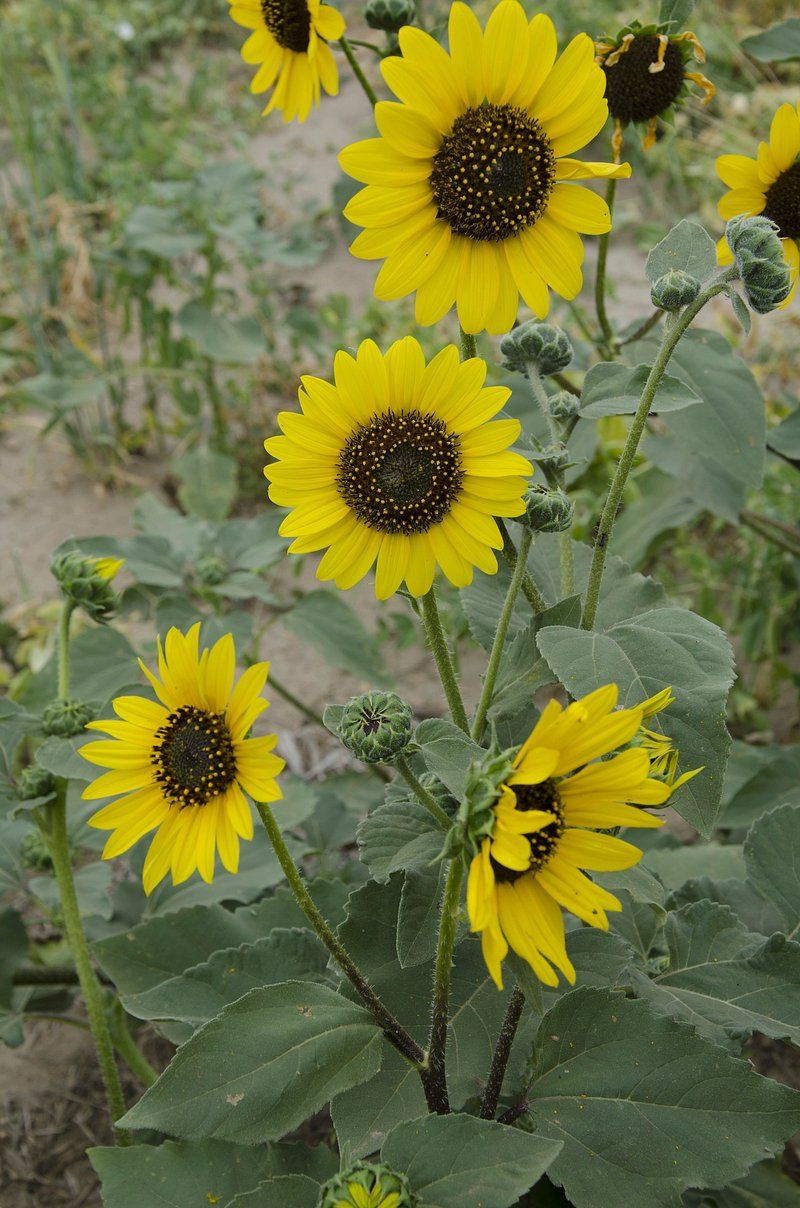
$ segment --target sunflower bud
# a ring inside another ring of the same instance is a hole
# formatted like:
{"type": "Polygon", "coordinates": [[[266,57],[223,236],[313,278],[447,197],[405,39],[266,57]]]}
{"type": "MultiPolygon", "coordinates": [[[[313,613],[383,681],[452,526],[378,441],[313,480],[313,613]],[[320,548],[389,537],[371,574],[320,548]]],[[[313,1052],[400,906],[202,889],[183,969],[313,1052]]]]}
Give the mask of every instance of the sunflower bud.
{"type": "Polygon", "coordinates": [[[698,280],[684,271],[675,269],[669,271],[655,282],[651,290],[651,299],[655,307],[670,312],[677,311],[694,301],[699,295],[701,286],[698,280]]]}
{"type": "Polygon", "coordinates": [[[513,766],[513,752],[489,750],[471,764],[466,774],[463,800],[458,811],[458,826],[451,831],[445,845],[445,855],[452,858],[459,852],[466,852],[470,857],[477,852],[483,839],[491,835],[494,827],[494,808],[499,798],[502,785],[511,773],[513,766]]]}
{"type": "Polygon", "coordinates": [[[42,726],[44,733],[50,736],[71,737],[83,732],[87,724],[93,717],[93,709],[84,702],[76,700],[56,700],[49,703],[45,708],[42,714],[42,726]]]}
{"type": "Polygon", "coordinates": [[[374,29],[382,30],[388,33],[396,33],[404,26],[412,24],[416,15],[416,10],[414,0],[368,0],[364,13],[368,25],[374,29]]]}
{"type": "Polygon", "coordinates": [[[216,586],[223,582],[228,575],[229,567],[223,558],[215,554],[206,554],[197,559],[196,568],[197,577],[202,585],[210,587],[216,586]]]}
{"type": "Polygon", "coordinates": [[[515,328],[501,340],[500,348],[504,367],[511,371],[527,375],[532,364],[542,376],[559,372],[569,365],[573,357],[572,345],[566,333],[552,324],[529,320],[515,328]]]}
{"type": "Polygon", "coordinates": [[[734,257],[748,303],[756,313],[766,314],[778,307],[788,297],[791,287],[791,272],[785,258],[782,243],[775,224],[762,216],[750,217],[742,215],[730,220],[726,227],[726,237],[734,257]]]}
{"type": "Polygon", "coordinates": [[[41,872],[49,872],[52,868],[52,861],[45,842],[39,830],[31,830],[24,836],[19,853],[22,866],[30,871],[41,872]]]}
{"type": "Polygon", "coordinates": [[[534,533],[551,533],[564,531],[570,527],[574,512],[574,505],[565,493],[559,489],[550,489],[540,486],[536,486],[529,489],[525,497],[526,509],[523,522],[534,533]]]}
{"type": "Polygon", "coordinates": [[[394,693],[374,690],[352,698],[344,708],[338,723],[338,735],[348,750],[364,763],[390,763],[407,748],[412,738],[412,714],[410,706],[394,693]]]}
{"type": "Polygon", "coordinates": [[[320,1188],[318,1208],[408,1208],[414,1208],[418,1201],[411,1191],[405,1175],[394,1171],[386,1165],[359,1161],[343,1172],[335,1175],[320,1188]]]}
{"type": "Polygon", "coordinates": [[[125,561],[121,559],[84,557],[79,551],[69,551],[55,556],[51,564],[51,570],[65,599],[71,602],[74,607],[82,608],[97,623],[106,623],[115,613],[119,603],[119,596],[110,585],[125,561]]]}
{"type": "Polygon", "coordinates": [[[556,393],[549,398],[549,409],[552,417],[561,422],[566,422],[572,419],[580,412],[580,399],[569,391],[564,390],[556,393]]]}
{"type": "Polygon", "coordinates": [[[55,778],[50,772],[36,764],[32,764],[24,769],[20,775],[17,784],[17,795],[22,802],[50,796],[55,792],[55,778]]]}

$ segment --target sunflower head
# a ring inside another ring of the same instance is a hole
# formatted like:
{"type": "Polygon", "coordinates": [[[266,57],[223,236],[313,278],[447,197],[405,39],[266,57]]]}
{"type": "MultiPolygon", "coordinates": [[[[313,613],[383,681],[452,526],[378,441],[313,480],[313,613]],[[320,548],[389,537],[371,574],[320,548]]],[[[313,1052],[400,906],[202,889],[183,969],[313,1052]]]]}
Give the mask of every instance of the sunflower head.
{"type": "Polygon", "coordinates": [[[226,870],[238,871],[239,838],[251,839],[254,827],[245,793],[260,803],[278,800],[282,795],[274,779],[285,765],[273,752],[275,737],[249,737],[252,725],[267,704],[260,696],[267,679],[268,663],[254,664],[235,683],[235,651],[232,635],[224,635],[212,648],[199,650],[199,622],[186,633],[170,629],[163,648],[158,642],[158,677],[141,664],[158,700],[139,696],[122,696],[111,702],[117,718],[89,723],[88,728],[110,735],[109,739],[83,745],[81,755],[91,763],[109,769],[86,788],[84,798],[118,797],[89,820],[91,826],[112,831],[104,849],[103,858],[117,857],[149,832],[156,831],[144,863],[143,884],[148,893],[171,871],[173,883],[182,883],[197,869],[205,881],[212,881],[217,851],[226,870]]]}
{"type": "Polygon", "coordinates": [[[264,113],[278,109],[286,122],[296,119],[303,123],[313,107],[319,105],[321,89],[330,95],[338,93],[338,75],[336,65],[328,42],[340,39],[345,29],[344,20],[336,9],[317,0],[230,0],[230,15],[237,24],[252,31],[242,47],[242,57],[247,63],[259,65],[251,84],[252,93],[272,92],[264,113]]]}
{"type": "Polygon", "coordinates": [[[385,81],[398,100],[378,103],[374,114],[380,136],[348,146],[339,156],[343,170],[366,186],[346,205],[345,217],[364,229],[351,246],[354,256],[386,260],[375,281],[375,296],[387,301],[416,291],[416,321],[424,326],[438,322],[456,303],[460,323],[466,332],[507,333],[513,326],[521,298],[540,319],[548,313],[550,288],[571,300],[582,288],[583,234],[605,234],[611,226],[609,208],[599,196],[574,181],[630,175],[630,166],[583,162],[570,157],[597,134],[607,120],[603,73],[594,60],[594,46],[587,34],[577,36],[557,58],[556,31],[550,18],[541,13],[529,20],[519,0],[499,0],[483,29],[471,8],[458,1],[449,8],[449,50],[428,34],[409,25],[399,31],[400,56],[387,57],[380,65],[385,81]]]}
{"type": "Polygon", "coordinates": [[[643,26],[636,20],[614,36],[601,38],[596,42],[597,61],[605,72],[608,109],[615,123],[614,145],[617,156],[621,149],[622,129],[630,123],[646,125],[643,147],[647,149],[655,142],[657,119],[670,121],[676,108],[691,95],[693,83],[702,90],[704,104],[709,103],[716,92],[713,85],[703,74],[691,69],[692,59],[704,64],[706,55],[694,33],[675,31],[670,23],[643,26]]]}
{"type": "Polygon", "coordinates": [[[516,419],[493,420],[511,393],[506,387],[483,387],[487,366],[476,357],[461,363],[456,346],[447,346],[427,364],[418,341],[406,336],[382,355],[372,340],[363,341],[354,357],[339,351],[334,362],[334,383],[304,376],[300,393],[301,414],[284,412],[277,419],[284,435],[267,439],[265,447],[274,460],[265,470],[272,502],[291,508],[279,532],[294,539],[289,552],[304,553],[326,549],[316,575],[345,589],[354,586],[375,564],[377,597],[388,598],[404,581],[412,595],[422,596],[430,589],[437,564],[456,587],[470,583],[474,566],[490,574],[498,569],[494,551],[503,545],[495,517],[521,515],[530,462],[508,448],[520,434],[516,419]]]}
{"type": "Polygon", "coordinates": [[[411,1193],[406,1175],[395,1172],[384,1164],[370,1163],[359,1161],[345,1171],[334,1176],[321,1187],[317,1208],[415,1208],[418,1199],[411,1193]]]}
{"type": "Polygon", "coordinates": [[[663,708],[662,696],[633,708],[617,709],[617,687],[610,684],[565,707],[551,700],[528,739],[523,743],[495,794],[488,826],[469,868],[467,903],[472,930],[480,932],[486,964],[498,987],[502,988],[502,962],[510,946],[546,985],[557,985],[557,969],[572,983],[576,974],[567,954],[562,909],[593,926],[608,930],[607,912],[622,909],[618,898],[589,879],[584,870],[610,871],[630,867],[639,861],[642,851],[626,841],[604,832],[620,826],[659,827],[663,822],[639,807],[663,805],[687,777],[656,776],[660,755],[646,746],[643,723],[648,706],[663,708]]]}

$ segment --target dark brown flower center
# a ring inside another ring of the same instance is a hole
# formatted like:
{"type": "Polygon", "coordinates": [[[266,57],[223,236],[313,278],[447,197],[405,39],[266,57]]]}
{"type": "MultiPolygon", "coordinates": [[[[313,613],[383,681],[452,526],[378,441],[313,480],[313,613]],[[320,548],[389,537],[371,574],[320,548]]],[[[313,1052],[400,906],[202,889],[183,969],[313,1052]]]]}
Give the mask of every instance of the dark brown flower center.
{"type": "Polygon", "coordinates": [[[230,733],[222,715],[210,713],[193,706],[184,706],[169,715],[165,724],[156,733],[156,740],[151,753],[156,778],[164,795],[171,803],[181,806],[201,806],[224,791],[236,779],[236,762],[230,733]]]}
{"type": "Polygon", "coordinates": [[[565,829],[565,817],[562,802],[555,783],[551,778],[539,784],[511,786],[516,799],[515,803],[516,809],[525,812],[533,810],[546,812],[552,815],[553,821],[526,837],[530,846],[530,864],[528,869],[522,871],[509,869],[493,858],[491,862],[497,882],[512,883],[525,874],[540,870],[552,856],[565,829]]]}
{"type": "Polygon", "coordinates": [[[508,105],[486,104],[467,110],[457,118],[434,158],[430,182],[439,217],[447,221],[454,233],[479,241],[499,242],[513,236],[536,221],[545,209],[555,181],[555,158],[549,141],[539,123],[521,109],[508,105]]]}
{"type": "Polygon", "coordinates": [[[463,476],[459,440],[441,420],[418,411],[398,412],[388,409],[355,430],[342,449],[339,459],[337,485],[340,495],[363,523],[382,532],[409,534],[426,532],[446,516],[460,493],[463,476]]]}
{"type": "Polygon", "coordinates": [[[685,70],[683,58],[679,45],[671,41],[667,44],[663,69],[651,73],[650,68],[658,59],[659,40],[657,36],[640,34],[634,37],[625,53],[611,66],[602,66],[606,76],[606,96],[611,116],[623,123],[648,121],[669,109],[677,100],[683,86],[685,70]]]}
{"type": "Polygon", "coordinates": [[[775,223],[782,238],[800,239],[800,160],[783,172],[770,187],[766,194],[766,202],[763,215],[775,223]]]}
{"type": "Polygon", "coordinates": [[[305,0],[261,0],[261,10],[265,24],[279,45],[296,53],[304,53],[308,50],[311,24],[309,11],[305,0]]]}

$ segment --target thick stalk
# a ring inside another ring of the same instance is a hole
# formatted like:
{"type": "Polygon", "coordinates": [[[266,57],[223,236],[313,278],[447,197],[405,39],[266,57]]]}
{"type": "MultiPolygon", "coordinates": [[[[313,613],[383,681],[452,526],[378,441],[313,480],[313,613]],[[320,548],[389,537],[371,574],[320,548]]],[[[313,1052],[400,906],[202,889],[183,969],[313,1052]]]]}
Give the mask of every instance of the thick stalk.
{"type": "Polygon", "coordinates": [[[158,1077],[158,1072],[147,1060],[137,1046],[128,1028],[120,1005],[120,1018],[117,1019],[113,1037],[113,1043],[118,1053],[143,1087],[148,1088],[154,1084],[158,1077]]]}
{"type": "MultiPolygon", "coordinates": [[[[69,945],[83,996],[101,1070],[109,1110],[113,1124],[125,1113],[125,1104],[105,1008],[104,993],[95,974],[81,920],[70,858],[66,816],[66,784],[61,780],[55,801],[47,813],[47,825],[43,828],[58,888],[65,935],[69,945]]],[[[117,1142],[122,1145],[130,1144],[131,1137],[125,1129],[115,1129],[117,1142]]]]}
{"type": "Polygon", "coordinates": [[[533,535],[530,530],[524,529],[516,563],[497,626],[484,679],[482,691],[472,726],[472,738],[479,743],[483,736],[488,712],[491,702],[511,619],[521,587],[533,535]]]}
{"type": "MultiPolygon", "coordinates": [[[[522,585],[522,593],[530,605],[533,612],[536,616],[547,608],[547,603],[530,575],[526,572],[523,576],[522,585]]],[[[518,552],[504,522],[498,518],[497,523],[504,542],[502,553],[507,563],[513,572],[517,565],[518,557],[518,552]]]]}
{"type": "Polygon", "coordinates": [[[463,871],[463,863],[460,857],[451,862],[442,901],[434,980],[431,1029],[428,1050],[428,1059],[431,1095],[433,1102],[432,1110],[439,1114],[446,1114],[450,1111],[446,1078],[446,1051],[452,959],[457,927],[457,920],[463,871]]]}
{"type": "Polygon", "coordinates": [[[495,1047],[480,1110],[480,1118],[490,1120],[494,1119],[513,1042],[525,1002],[524,993],[516,986],[508,1003],[507,1009],[495,1047]]]}
{"type": "Polygon", "coordinates": [[[395,758],[394,765],[397,771],[410,787],[421,804],[444,830],[450,830],[452,821],[433,796],[422,784],[414,773],[405,756],[401,755],[395,758]]]}
{"type": "Polygon", "coordinates": [[[272,811],[267,803],[256,803],[256,807],[285,876],[299,905],[313,929],[358,993],[387,1038],[409,1063],[422,1071],[426,1065],[425,1053],[387,1008],[355,964],[344,946],[331,929],[311,897],[284,841],[272,811]]]}
{"type": "Polygon", "coordinates": [[[365,75],[353,51],[350,43],[346,37],[342,36],[340,40],[340,44],[356,79],[359,83],[373,108],[377,105],[379,99],[365,75]]]}
{"type": "Polygon", "coordinates": [[[628,477],[630,473],[654,398],[673,352],[683,334],[708,301],[723,291],[736,274],[736,269],[731,269],[701,292],[697,299],[667,325],[656,359],[649,373],[606,499],[595,538],[582,623],[582,628],[589,629],[593,626],[596,615],[603,573],[612,531],[628,477]]]}
{"type": "Polygon", "coordinates": [[[435,590],[432,586],[427,594],[421,598],[423,620],[428,641],[434,657],[453,720],[465,733],[469,733],[469,725],[466,712],[458,685],[451,655],[442,626],[435,595],[435,590]]]}
{"type": "MultiPolygon", "coordinates": [[[[610,231],[600,236],[595,284],[595,302],[598,321],[605,343],[610,350],[613,346],[614,334],[606,311],[606,284],[607,262],[610,231]]],[[[612,217],[616,190],[616,179],[612,177],[608,180],[605,195],[605,199],[612,217]]]]}

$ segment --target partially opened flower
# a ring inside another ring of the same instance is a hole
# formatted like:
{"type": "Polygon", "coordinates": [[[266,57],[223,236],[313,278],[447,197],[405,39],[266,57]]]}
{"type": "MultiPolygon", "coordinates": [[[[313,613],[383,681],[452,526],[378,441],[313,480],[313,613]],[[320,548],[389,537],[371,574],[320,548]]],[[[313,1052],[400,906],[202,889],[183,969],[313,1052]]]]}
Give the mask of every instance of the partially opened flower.
{"type": "Polygon", "coordinates": [[[614,157],[621,155],[623,129],[631,123],[645,126],[643,148],[648,149],[655,143],[658,120],[671,122],[676,109],[692,96],[692,85],[700,88],[705,105],[715,96],[715,87],[702,73],[692,69],[692,58],[702,65],[707,57],[694,32],[678,32],[670,22],[645,26],[634,20],[615,36],[600,38],[596,44],[597,60],[606,75],[606,97],[610,114],[614,120],[614,157]]]}
{"type": "Polygon", "coordinates": [[[253,94],[273,90],[264,114],[275,109],[281,111],[284,121],[305,121],[313,107],[318,106],[322,89],[331,96],[338,93],[338,74],[336,64],[328,42],[340,40],[345,29],[344,19],[336,9],[317,0],[229,0],[231,19],[252,32],[242,47],[241,56],[247,63],[260,65],[251,83],[253,94]]]}
{"type": "Polygon", "coordinates": [[[235,648],[230,633],[220,638],[212,648],[199,650],[199,622],[184,634],[174,627],[167,635],[163,650],[159,641],[158,658],[159,678],[141,665],[159,700],[125,695],[112,701],[117,719],[90,722],[88,727],[110,735],[109,739],[83,745],[80,753],[91,763],[110,769],[93,781],[82,794],[86,800],[122,795],[88,820],[91,826],[112,831],[102,854],[107,860],[122,854],[146,834],[155,831],[143,868],[143,885],[148,894],[170,871],[174,885],[185,881],[196,869],[207,883],[213,879],[217,851],[226,870],[238,871],[239,839],[252,840],[254,823],[245,793],[260,802],[276,801],[283,795],[275,781],[285,762],[273,753],[276,737],[248,737],[254,721],[268,705],[261,697],[270,665],[261,662],[250,667],[235,684],[235,648]]]}
{"type": "MultiPolygon", "coordinates": [[[[783,245],[784,255],[791,272],[791,291],[780,306],[786,307],[795,295],[800,275],[800,101],[796,106],[789,103],[781,105],[773,116],[769,141],[760,143],[756,157],[728,154],[719,157],[716,162],[717,172],[729,190],[721,199],[718,205],[720,216],[727,221],[739,215],[762,216],[771,220],[776,226],[783,245]]],[[[724,236],[718,243],[718,259],[721,264],[733,263],[733,253],[724,236]]]]}
{"type": "Polygon", "coordinates": [[[597,134],[607,119],[603,72],[594,62],[594,43],[585,33],[574,38],[557,60],[556,31],[550,18],[540,13],[529,22],[519,0],[500,0],[483,29],[467,4],[453,3],[449,20],[449,52],[420,29],[405,26],[398,35],[402,56],[383,60],[382,75],[400,102],[380,102],[374,111],[380,136],[348,146],[339,157],[343,169],[366,186],[347,204],[345,215],[364,230],[350,247],[354,255],[366,259],[386,259],[375,283],[375,296],[386,301],[416,292],[416,322],[426,325],[439,321],[455,302],[463,329],[501,334],[513,328],[520,297],[540,319],[549,311],[549,288],[570,300],[582,289],[583,234],[605,234],[611,225],[608,207],[598,195],[573,181],[631,174],[629,166],[584,162],[569,157],[597,134]]]}
{"type": "Polygon", "coordinates": [[[645,707],[617,709],[617,685],[607,685],[564,708],[551,700],[514,760],[513,768],[499,788],[490,835],[482,838],[469,870],[467,904],[472,930],[480,932],[486,965],[497,986],[502,989],[502,962],[510,947],[529,964],[543,984],[557,985],[556,968],[572,984],[576,973],[567,953],[562,909],[595,927],[608,930],[607,911],[621,910],[619,899],[586,876],[584,870],[608,871],[629,868],[641,860],[641,850],[625,840],[601,832],[617,827],[660,827],[663,821],[638,807],[664,805],[676,786],[654,778],[649,751],[641,746],[625,749],[641,731],[645,707]]]}
{"type": "Polygon", "coordinates": [[[281,525],[280,534],[294,538],[289,552],[304,553],[326,549],[316,575],[344,590],[355,585],[376,565],[376,595],[384,600],[405,582],[412,595],[423,596],[431,587],[437,564],[454,586],[467,586],[476,566],[487,574],[497,571],[495,552],[504,545],[494,517],[521,516],[531,463],[508,448],[521,433],[517,419],[493,419],[511,395],[507,387],[483,387],[487,365],[477,357],[461,362],[456,346],[446,346],[427,365],[419,342],[408,336],[394,343],[384,355],[370,339],[362,342],[354,358],[341,350],[334,360],[334,384],[314,377],[302,377],[301,414],[283,411],[277,419],[284,435],[265,440],[265,449],[276,460],[265,468],[272,502],[293,509],[281,525]]]}

